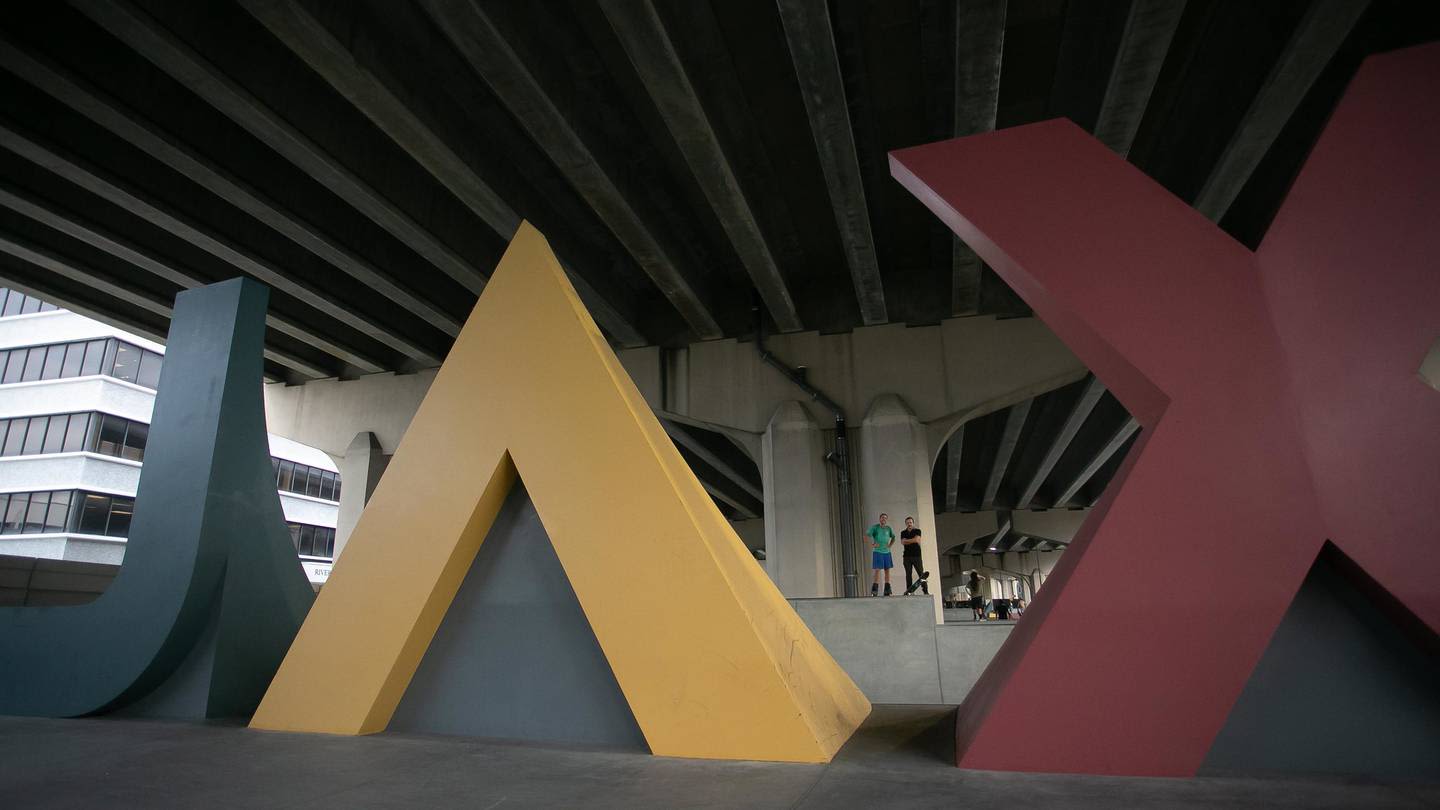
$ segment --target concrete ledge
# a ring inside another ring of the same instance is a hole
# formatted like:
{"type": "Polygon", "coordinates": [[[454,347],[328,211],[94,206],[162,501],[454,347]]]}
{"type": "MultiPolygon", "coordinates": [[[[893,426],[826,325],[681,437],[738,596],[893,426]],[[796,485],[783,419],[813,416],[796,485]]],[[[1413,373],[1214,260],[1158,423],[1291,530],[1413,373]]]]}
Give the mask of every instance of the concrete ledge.
{"type": "Polygon", "coordinates": [[[934,628],[939,670],[941,674],[942,703],[960,704],[1013,630],[1014,622],[985,622],[941,625],[934,628]]]}
{"type": "Polygon", "coordinates": [[[791,605],[873,704],[960,704],[1013,628],[1013,622],[997,622],[935,625],[933,601],[927,597],[789,599],[791,605]]]}
{"type": "Polygon", "coordinates": [[[897,703],[936,704],[942,702],[935,644],[933,601],[927,597],[792,599],[791,604],[821,642],[873,703],[897,703]]]}

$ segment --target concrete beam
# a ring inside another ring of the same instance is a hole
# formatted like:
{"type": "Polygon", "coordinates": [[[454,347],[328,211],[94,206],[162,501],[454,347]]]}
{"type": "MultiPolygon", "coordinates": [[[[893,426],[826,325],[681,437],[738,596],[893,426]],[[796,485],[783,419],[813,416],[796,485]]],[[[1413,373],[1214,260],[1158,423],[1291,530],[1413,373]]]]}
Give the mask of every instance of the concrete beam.
{"type": "Polygon", "coordinates": [[[74,0],[73,5],[117,38],[186,87],[457,282],[477,294],[484,288],[484,276],[415,220],[358,177],[324,149],[227,76],[144,11],[123,0],[74,0]]]}
{"type": "MultiPolygon", "coordinates": [[[[379,77],[363,64],[301,5],[293,0],[241,0],[241,5],[286,46],[332,86],[507,243],[520,225],[521,217],[496,190],[492,188],[379,77]]],[[[622,346],[639,346],[647,342],[634,326],[572,269],[565,267],[572,283],[597,322],[622,346]]]]}
{"type": "Polygon", "coordinates": [[[1131,416],[1120,429],[1116,431],[1095,456],[1055,500],[1054,506],[1059,507],[1070,501],[1089,480],[1140,427],[1139,423],[1131,416]]]}
{"type": "Polygon", "coordinates": [[[1068,447],[1106,390],[1097,377],[1091,376],[1080,396],[1071,409],[1063,426],[1050,445],[1031,478],[1015,504],[1015,509],[1020,510],[1027,509],[1038,491],[1068,447]]]}
{"type": "MultiPolygon", "coordinates": [[[[1050,542],[1067,543],[1079,532],[1090,513],[1089,508],[1016,511],[959,512],[937,515],[936,534],[943,539],[943,554],[972,553],[971,546],[988,550],[993,537],[1008,515],[1011,522],[1009,533],[1015,536],[1029,538],[1024,544],[1034,547],[1050,542]]],[[[1023,543],[1017,538],[1012,550],[1023,543]]]]}
{"type": "Polygon", "coordinates": [[[757,500],[763,502],[764,496],[762,490],[748,478],[718,456],[683,428],[665,419],[660,419],[661,425],[673,440],[699,459],[719,472],[757,500]]]}
{"type": "Polygon", "coordinates": [[[1369,0],[1315,0],[1311,4],[1241,121],[1223,153],[1195,199],[1194,207],[1213,221],[1220,222],[1270,147],[1317,78],[1337,51],[1369,4],[1369,0]]]}
{"type": "MultiPolygon", "coordinates": [[[[110,279],[99,273],[43,248],[0,233],[0,252],[17,258],[54,275],[80,283],[99,293],[169,320],[173,314],[172,306],[158,297],[138,291],[110,279]]],[[[265,358],[292,370],[301,376],[314,379],[334,376],[333,372],[318,367],[296,356],[267,348],[263,351],[265,358]]],[[[65,301],[55,300],[53,295],[45,295],[46,299],[59,306],[70,308],[65,301]]],[[[146,334],[146,336],[163,344],[167,336],[146,334]]]]}
{"type": "Polygon", "coordinates": [[[420,4],[478,76],[484,80],[623,245],[701,339],[715,339],[723,335],[716,319],[652,229],[643,220],[583,139],[484,12],[475,2],[450,2],[446,0],[421,0],[420,4]]]}
{"type": "Polygon", "coordinates": [[[755,512],[740,501],[702,478],[700,482],[702,486],[711,497],[731,507],[743,519],[755,519],[759,516],[755,512]]]}
{"type": "Polygon", "coordinates": [[[674,139],[772,317],[780,331],[791,332],[804,329],[785,281],[757,220],[669,36],[651,0],[601,0],[601,8],[674,139]]]}
{"type": "Polygon", "coordinates": [[[1127,157],[1132,145],[1185,7],[1185,0],[1132,0],[1120,45],[1108,81],[1094,131],[1095,136],[1122,157],[1127,157]]]}
{"type": "Polygon", "coordinates": [[[1012,406],[1007,414],[1000,445],[990,471],[980,508],[984,510],[992,509],[1001,483],[1010,464],[1021,432],[1034,400],[1027,399],[1012,406]]]}
{"type": "MultiPolygon", "coordinates": [[[[1002,62],[1007,0],[974,0],[956,4],[954,62],[955,66],[953,132],[955,138],[994,130],[996,121],[1002,62]]],[[[978,314],[979,309],[980,285],[983,266],[978,256],[957,237],[952,237],[952,314],[958,316],[978,314]]]]}
{"type": "MultiPolygon", "coordinates": [[[[969,407],[926,422],[930,444],[937,459],[945,436],[958,424],[965,423],[1084,379],[1089,372],[1077,362],[1076,366],[1055,375],[1019,384],[1011,390],[987,400],[973,403],[969,407]]],[[[977,318],[966,321],[981,321],[977,318]]]]}
{"type": "MultiPolygon", "coordinates": [[[[75,215],[24,197],[15,189],[0,182],[0,205],[112,256],[141,270],[185,289],[203,286],[209,282],[188,272],[175,268],[148,254],[129,241],[82,220],[75,215]]],[[[298,323],[274,313],[267,313],[266,324],[275,331],[286,334],[366,373],[375,373],[383,370],[376,361],[335,343],[298,323]]]]}
{"type": "Polygon", "coordinates": [[[972,553],[982,554],[987,553],[992,549],[998,549],[1000,544],[1013,528],[1013,523],[1009,513],[1001,511],[996,513],[999,524],[995,533],[988,537],[978,538],[972,545],[972,553]]]}
{"type": "Polygon", "coordinates": [[[102,175],[101,171],[76,158],[62,154],[57,150],[41,144],[0,120],[0,146],[65,179],[236,268],[413,359],[428,365],[440,365],[440,356],[378,323],[329,298],[327,294],[309,285],[293,280],[289,274],[250,253],[227,239],[188,219],[159,202],[102,175]]]}
{"type": "Polygon", "coordinates": [[[844,89],[826,0],[778,0],[779,11],[822,167],[864,325],[876,325],[889,321],[883,287],[844,89]]]}
{"type": "Polygon", "coordinates": [[[208,159],[187,148],[169,134],[54,64],[32,55],[0,37],[0,65],[118,137],[276,231],[328,263],[448,335],[458,335],[460,322],[332,239],[321,230],[208,159]]]}
{"type": "Polygon", "coordinates": [[[955,511],[958,507],[958,484],[962,457],[964,432],[965,424],[961,423],[947,441],[946,488],[945,493],[945,511],[955,511]]]}

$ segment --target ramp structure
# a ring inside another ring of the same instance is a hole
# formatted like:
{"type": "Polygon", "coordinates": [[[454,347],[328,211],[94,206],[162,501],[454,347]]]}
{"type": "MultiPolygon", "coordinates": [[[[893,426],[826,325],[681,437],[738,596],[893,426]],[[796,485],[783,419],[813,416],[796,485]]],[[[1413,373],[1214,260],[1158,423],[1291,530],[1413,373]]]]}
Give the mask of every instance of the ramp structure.
{"type": "MultiPolygon", "coordinates": [[[[708,497],[611,351],[542,236],[527,224],[519,230],[420,407],[300,635],[251,723],[256,728],[353,734],[381,732],[391,720],[517,478],[523,480],[556,556],[650,751],[669,756],[827,762],[869,712],[868,702],[781,596],[708,497]]],[[[525,660],[517,658],[474,676],[473,690],[519,689],[527,675],[525,660]]]]}

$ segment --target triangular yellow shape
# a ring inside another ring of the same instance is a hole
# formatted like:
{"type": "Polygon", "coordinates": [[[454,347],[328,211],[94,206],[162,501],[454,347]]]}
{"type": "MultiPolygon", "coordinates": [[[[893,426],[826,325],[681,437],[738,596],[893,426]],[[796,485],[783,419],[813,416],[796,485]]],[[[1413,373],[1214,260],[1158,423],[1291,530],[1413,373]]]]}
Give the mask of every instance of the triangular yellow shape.
{"type": "MultiPolygon", "coordinates": [[[[338,562],[253,719],[254,728],[351,734],[384,730],[517,475],[522,476],[584,612],[654,755],[825,763],[869,713],[869,702],[784,600],[691,473],[584,308],[541,234],[525,223],[516,235],[431,387],[338,562]]],[[[507,673],[497,671],[494,683],[476,684],[476,689],[505,689],[507,673]]]]}

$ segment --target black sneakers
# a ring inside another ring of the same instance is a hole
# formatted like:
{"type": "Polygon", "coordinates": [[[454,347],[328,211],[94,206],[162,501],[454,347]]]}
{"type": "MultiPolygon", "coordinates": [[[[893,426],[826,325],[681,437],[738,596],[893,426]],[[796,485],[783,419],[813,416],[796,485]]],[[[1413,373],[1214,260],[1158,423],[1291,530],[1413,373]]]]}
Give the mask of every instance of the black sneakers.
{"type": "Polygon", "coordinates": [[[888,581],[884,587],[884,596],[888,597],[893,595],[891,585],[888,581]]]}

